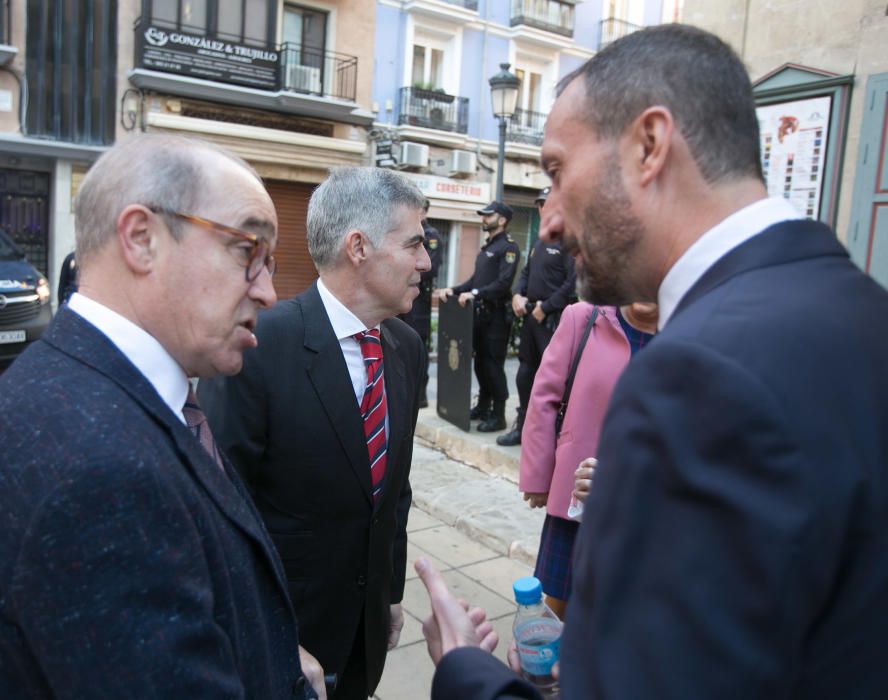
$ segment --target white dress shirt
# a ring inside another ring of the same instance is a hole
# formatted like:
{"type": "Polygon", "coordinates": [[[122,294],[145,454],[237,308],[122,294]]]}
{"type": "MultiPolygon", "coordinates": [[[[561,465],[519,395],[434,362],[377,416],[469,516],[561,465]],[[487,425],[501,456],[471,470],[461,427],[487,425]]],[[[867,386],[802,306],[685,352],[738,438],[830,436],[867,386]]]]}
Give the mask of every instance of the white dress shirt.
{"type": "Polygon", "coordinates": [[[173,412],[184,424],[185,420],[182,411],[188,392],[188,379],[183,369],[154,337],[132,322],[109,308],[79,293],[74,293],[68,301],[69,308],[95,327],[115,345],[146,378],[173,412]]]}
{"type": "Polygon", "coordinates": [[[683,297],[708,269],[733,249],[777,223],[802,218],[797,210],[784,198],[765,198],[745,207],[729,216],[705,233],[689,247],[667,273],[658,291],[659,316],[658,329],[662,330],[683,297]]]}
{"type": "Polygon", "coordinates": [[[317,279],[317,287],[325,310],[333,328],[334,333],[339,342],[349,373],[359,407],[367,385],[367,371],[361,350],[359,341],[353,337],[357,333],[368,330],[360,320],[330,292],[321,279],[317,279]]]}

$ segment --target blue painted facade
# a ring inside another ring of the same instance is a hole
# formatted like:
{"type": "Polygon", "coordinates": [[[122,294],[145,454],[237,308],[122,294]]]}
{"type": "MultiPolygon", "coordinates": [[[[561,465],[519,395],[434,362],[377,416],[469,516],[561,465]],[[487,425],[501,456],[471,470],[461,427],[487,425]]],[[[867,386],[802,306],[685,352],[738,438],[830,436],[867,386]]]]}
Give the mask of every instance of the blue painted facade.
{"type": "MultiPolygon", "coordinates": [[[[523,37],[519,27],[512,24],[513,0],[477,0],[477,11],[465,10],[458,1],[454,3],[453,17],[446,17],[448,0],[438,0],[435,4],[437,14],[415,8],[409,11],[378,0],[375,33],[375,54],[372,94],[378,108],[376,123],[397,125],[399,114],[399,90],[409,86],[405,76],[409,76],[412,63],[412,26],[433,26],[438,31],[458,33],[462,36],[459,45],[458,76],[450,76],[452,85],[458,86],[458,97],[468,98],[467,128],[461,132],[474,139],[497,141],[498,124],[491,111],[488,79],[498,71],[500,63],[509,62],[517,48],[526,54],[534,45],[533,33],[546,35],[546,31],[535,24],[523,37]]],[[[554,58],[557,69],[548,77],[546,89],[551,93],[557,80],[578,67],[599,48],[602,40],[602,20],[608,0],[586,0],[575,5],[572,37],[553,31],[551,42],[540,50],[542,55],[554,58]]],[[[644,25],[657,24],[661,18],[663,0],[629,0],[631,17],[643,17],[644,25]]],[[[545,104],[539,111],[548,111],[545,104]]]]}

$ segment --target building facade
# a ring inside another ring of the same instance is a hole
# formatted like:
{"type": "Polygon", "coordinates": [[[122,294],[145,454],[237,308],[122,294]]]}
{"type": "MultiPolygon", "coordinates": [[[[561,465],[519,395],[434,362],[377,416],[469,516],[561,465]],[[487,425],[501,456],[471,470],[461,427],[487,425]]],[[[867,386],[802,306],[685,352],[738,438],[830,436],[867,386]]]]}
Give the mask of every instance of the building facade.
{"type": "Polygon", "coordinates": [[[803,213],[833,225],[854,259],[867,272],[888,287],[888,48],[888,12],[884,0],[854,0],[843,3],[833,0],[805,6],[785,0],[685,0],[684,21],[712,30],[733,46],[747,64],[759,98],[765,164],[769,174],[769,186],[781,180],[791,201],[805,189],[795,182],[802,176],[818,186],[809,188],[806,197],[818,205],[804,208],[804,199],[797,201],[803,213]],[[770,128],[775,138],[770,140],[768,116],[776,120],[770,128]]]}
{"type": "Polygon", "coordinates": [[[549,184],[538,163],[543,130],[559,79],[579,66],[605,44],[639,27],[673,20],[681,7],[673,0],[405,0],[376,0],[377,16],[372,101],[375,120],[371,138],[376,165],[401,169],[420,186],[431,202],[430,219],[443,235],[446,250],[437,285],[447,286],[468,278],[482,240],[476,211],[494,197],[498,146],[498,123],[492,112],[489,80],[504,62],[521,81],[516,114],[507,125],[504,174],[504,199],[516,212],[510,230],[526,254],[536,237],[539,221],[533,204],[537,191],[549,184]]]}
{"type": "Polygon", "coordinates": [[[375,6],[359,0],[52,0],[4,0],[0,8],[0,128],[0,222],[56,287],[61,262],[74,245],[72,203],[78,184],[91,163],[115,140],[143,132],[164,132],[198,136],[228,148],[247,160],[264,179],[281,218],[276,286],[282,299],[304,289],[316,276],[305,242],[305,211],[310,192],[334,165],[368,163],[367,134],[372,124],[371,101],[375,6]]]}

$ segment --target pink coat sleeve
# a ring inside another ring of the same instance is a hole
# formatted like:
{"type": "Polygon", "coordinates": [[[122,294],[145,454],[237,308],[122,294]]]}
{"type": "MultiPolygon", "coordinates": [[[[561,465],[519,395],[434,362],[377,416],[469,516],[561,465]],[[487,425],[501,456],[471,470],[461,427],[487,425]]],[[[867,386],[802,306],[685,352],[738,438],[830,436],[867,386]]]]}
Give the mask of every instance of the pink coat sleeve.
{"type": "Polygon", "coordinates": [[[581,302],[566,307],[553,337],[543,355],[540,366],[535,376],[522,432],[519,474],[519,489],[526,493],[549,493],[555,465],[556,440],[555,435],[555,419],[564,391],[565,384],[580,335],[593,307],[589,304],[581,302]]]}

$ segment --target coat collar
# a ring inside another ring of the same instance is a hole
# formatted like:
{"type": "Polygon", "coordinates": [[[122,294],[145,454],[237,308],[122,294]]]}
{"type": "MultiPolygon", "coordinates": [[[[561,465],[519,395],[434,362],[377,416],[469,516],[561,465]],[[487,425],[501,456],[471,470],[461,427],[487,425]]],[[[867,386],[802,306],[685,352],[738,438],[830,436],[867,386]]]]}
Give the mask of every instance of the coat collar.
{"type": "MultiPolygon", "coordinates": [[[[316,285],[314,284],[297,298],[302,316],[304,332],[304,348],[310,355],[307,361],[308,374],[317,396],[362,487],[369,502],[373,502],[369,463],[361,418],[339,342],[334,333],[316,285]]],[[[381,323],[381,339],[383,350],[386,395],[389,420],[387,458],[390,469],[399,457],[400,437],[405,434],[407,421],[406,370],[398,351],[400,343],[390,328],[391,319],[381,323]]],[[[377,503],[382,503],[388,491],[384,487],[383,496],[377,503]]]]}
{"type": "Polygon", "coordinates": [[[239,477],[226,458],[224,473],[191,432],[164,402],[151,384],[105,335],[76,313],[63,307],[57,314],[52,325],[43,338],[50,345],[112,381],[138,405],[170,439],[181,458],[182,464],[201,485],[223,514],[257,543],[265,553],[285,594],[287,590],[282,570],[259,517],[239,477]]]}
{"type": "Polygon", "coordinates": [[[721,258],[707,270],[678,303],[672,319],[700,298],[734,277],[754,269],[785,264],[816,257],[829,256],[848,257],[848,253],[836,238],[832,229],[822,223],[805,220],[784,221],[766,229],[760,234],[748,240],[721,258]]]}

